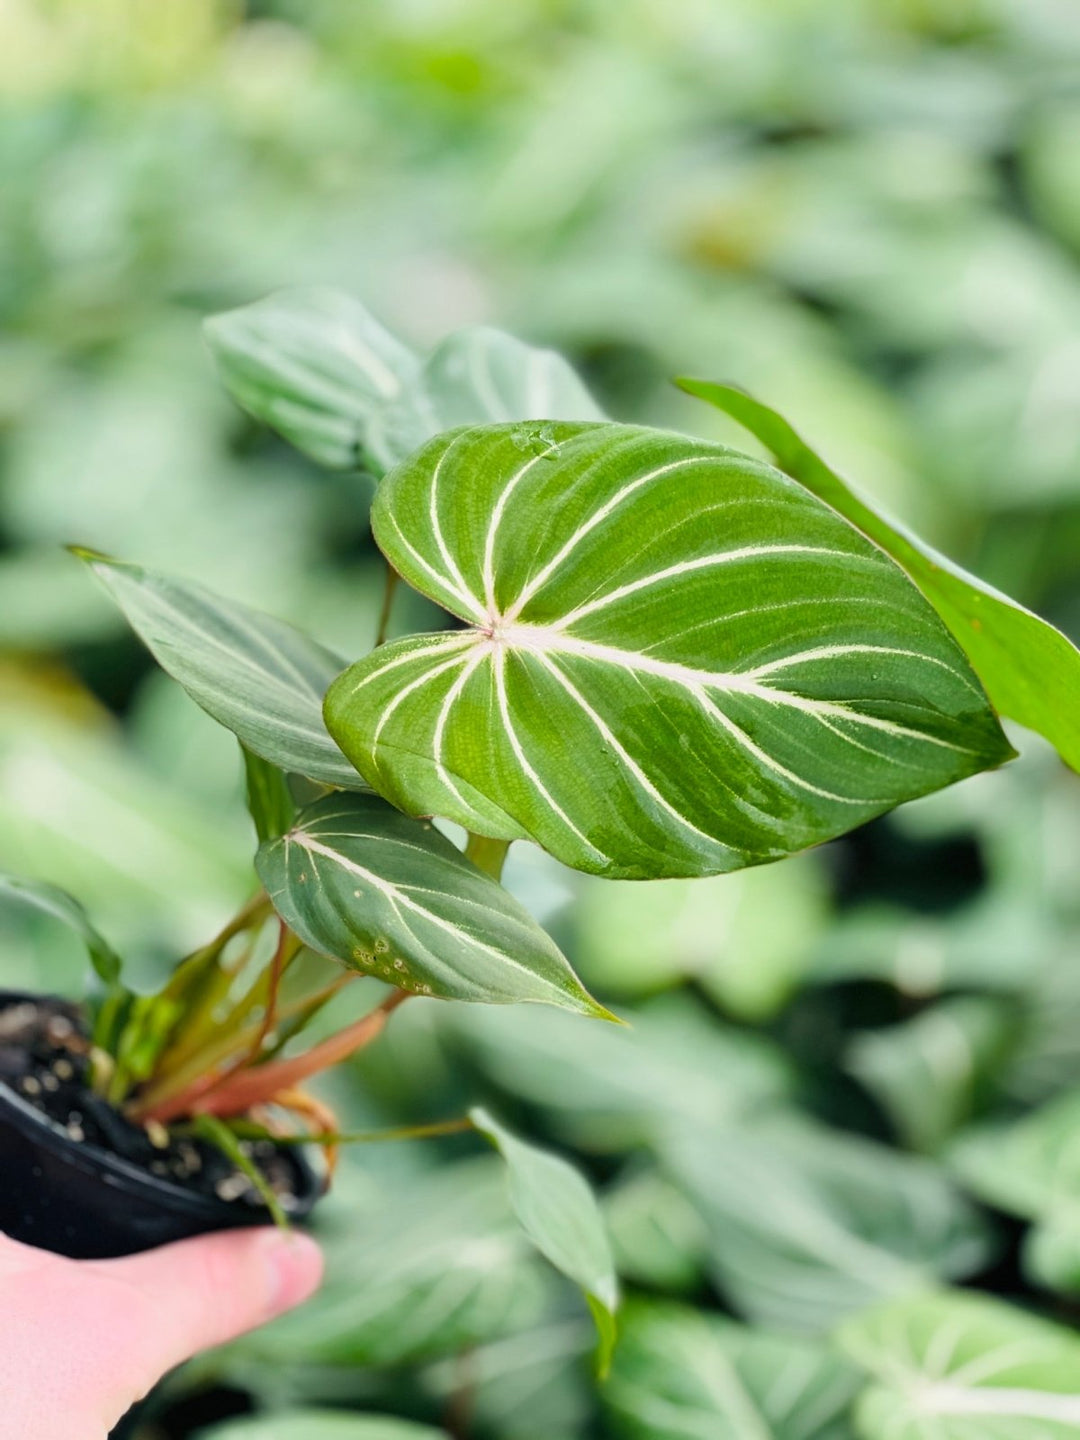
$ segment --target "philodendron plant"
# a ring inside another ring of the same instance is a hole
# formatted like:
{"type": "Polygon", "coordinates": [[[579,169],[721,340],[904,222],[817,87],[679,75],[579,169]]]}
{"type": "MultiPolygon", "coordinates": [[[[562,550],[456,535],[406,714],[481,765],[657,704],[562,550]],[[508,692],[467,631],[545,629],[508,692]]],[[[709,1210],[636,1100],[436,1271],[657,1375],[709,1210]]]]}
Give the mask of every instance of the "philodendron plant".
{"type": "MultiPolygon", "coordinates": [[[[1080,767],[1080,654],[1052,627],[943,559],[866,503],[772,411],[731,386],[686,380],[681,385],[747,427],[773,456],[772,464],[715,442],[608,420],[564,361],[490,329],[454,334],[423,363],[347,296],[299,291],[210,320],[209,344],[234,399],[321,465],[367,471],[377,481],[370,526],[387,563],[387,613],[402,581],[445,612],[441,629],[383,643],[350,664],[290,626],[192,584],[97,554],[80,552],[165,670],[240,741],[258,844],[258,893],[209,945],[182,960],[159,995],[134,995],[124,985],[120,961],[66,895],[9,881],[8,893],[72,923],[86,939],[102,985],[90,1005],[87,1086],[163,1151],[179,1136],[219,1147],[272,1211],[288,1206],[258,1162],[258,1147],[311,1137],[331,1148],[346,1138],[303,1083],[372,1040],[408,996],[491,1004],[546,1002],[609,1021],[552,940],[499,882],[508,846],[530,840],[570,867],[609,878],[701,877],[773,861],[835,837],[903,802],[1005,762],[1014,754],[997,714],[1039,731],[1080,767]],[[327,1000],[360,975],[383,987],[364,1018],[305,1049],[298,1037],[327,1000]],[[465,830],[461,849],[437,822],[465,830]]],[[[600,1217],[580,1176],[478,1112],[430,1130],[472,1125],[505,1155],[517,1213],[542,1251],[585,1289],[610,1349],[617,1290],[600,1217]]]]}

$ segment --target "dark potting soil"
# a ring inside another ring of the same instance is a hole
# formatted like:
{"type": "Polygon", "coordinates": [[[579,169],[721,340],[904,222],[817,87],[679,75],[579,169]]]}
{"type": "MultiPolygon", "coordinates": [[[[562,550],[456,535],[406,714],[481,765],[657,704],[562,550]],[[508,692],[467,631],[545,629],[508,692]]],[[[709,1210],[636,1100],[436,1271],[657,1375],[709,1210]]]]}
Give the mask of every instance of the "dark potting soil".
{"type": "MultiPolygon", "coordinates": [[[[265,1211],[265,1201],[247,1176],[217,1148],[202,1139],[168,1135],[167,1143],[157,1144],[145,1128],[129,1120],[90,1088],[89,1048],[84,1017],[77,1007],[52,999],[15,1002],[0,1010],[0,1079],[76,1143],[109,1152],[163,1180],[208,1197],[265,1211]]],[[[296,1158],[270,1141],[244,1142],[245,1152],[259,1168],[286,1211],[294,1207],[302,1178],[296,1158]]]]}

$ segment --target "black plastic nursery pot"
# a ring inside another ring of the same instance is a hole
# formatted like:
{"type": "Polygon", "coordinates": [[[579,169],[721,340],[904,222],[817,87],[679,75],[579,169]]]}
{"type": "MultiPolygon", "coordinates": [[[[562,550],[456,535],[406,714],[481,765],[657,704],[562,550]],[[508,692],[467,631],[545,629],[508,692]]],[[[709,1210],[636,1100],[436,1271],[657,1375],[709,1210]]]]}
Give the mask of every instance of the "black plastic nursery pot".
{"type": "MultiPolygon", "coordinates": [[[[3,1022],[18,1007],[44,1010],[75,1028],[81,1028],[81,1013],[64,1001],[0,990],[0,1063],[0,1103],[0,1231],[19,1241],[76,1259],[116,1258],[208,1232],[271,1223],[266,1205],[249,1190],[230,1199],[154,1171],[138,1155],[118,1153],[130,1131],[134,1141],[138,1129],[85,1090],[86,1130],[82,1125],[83,1110],[72,1111],[79,1119],[65,1123],[41,1107],[40,1080],[17,1075],[23,1053],[18,1038],[5,1040],[3,1022]],[[104,1143],[110,1133],[120,1144],[104,1143]]],[[[325,1184],[296,1147],[274,1147],[274,1163],[288,1174],[288,1212],[291,1219],[306,1219],[323,1192],[325,1184]]],[[[209,1162],[225,1167],[217,1186],[228,1191],[228,1161],[214,1155],[209,1162]]],[[[65,1102],[79,1078],[68,1078],[69,1065],[60,1067],[66,1087],[65,1102]]],[[[192,1164],[202,1166],[203,1155],[191,1145],[192,1164]]]]}

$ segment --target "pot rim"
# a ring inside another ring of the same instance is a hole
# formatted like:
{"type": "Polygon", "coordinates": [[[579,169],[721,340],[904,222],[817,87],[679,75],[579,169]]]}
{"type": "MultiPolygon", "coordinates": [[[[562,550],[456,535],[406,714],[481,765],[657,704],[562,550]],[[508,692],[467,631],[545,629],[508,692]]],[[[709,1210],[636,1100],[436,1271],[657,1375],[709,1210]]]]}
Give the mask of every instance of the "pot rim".
{"type": "MultiPolygon", "coordinates": [[[[186,1188],[170,1178],[154,1175],[138,1164],[91,1141],[75,1141],[59,1123],[18,1094],[6,1081],[0,1079],[0,1118],[14,1124],[30,1142],[43,1146],[67,1165],[118,1189],[139,1190],[157,1202],[213,1221],[219,1227],[262,1219],[264,1210],[238,1201],[227,1201],[186,1188]]],[[[324,1192],[325,1186],[304,1155],[301,1147],[289,1146],[303,1188],[294,1210],[288,1212],[291,1219],[303,1219],[324,1192]]],[[[0,990],[0,1012],[13,1003],[37,1003],[53,999],[70,1006],[71,1002],[55,996],[0,990]]]]}

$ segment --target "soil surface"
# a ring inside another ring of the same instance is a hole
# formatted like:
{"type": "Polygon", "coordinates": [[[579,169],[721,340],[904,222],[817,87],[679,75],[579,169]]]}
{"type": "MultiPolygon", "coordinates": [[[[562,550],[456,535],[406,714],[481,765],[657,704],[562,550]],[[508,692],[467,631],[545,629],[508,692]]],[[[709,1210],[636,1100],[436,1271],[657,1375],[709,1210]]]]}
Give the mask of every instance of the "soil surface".
{"type": "MultiPolygon", "coordinates": [[[[72,1142],[115,1155],[159,1178],[217,1200],[265,1210],[265,1201],[247,1177],[217,1148],[203,1140],[169,1134],[167,1144],[155,1143],[146,1129],[132,1122],[90,1089],[87,1032],[84,1018],[79,1008],[52,998],[11,1003],[0,1009],[0,1080],[66,1133],[72,1142]]],[[[303,1185],[303,1173],[295,1157],[288,1151],[262,1140],[243,1143],[245,1151],[260,1169],[286,1211],[296,1208],[296,1193],[303,1185]]]]}

